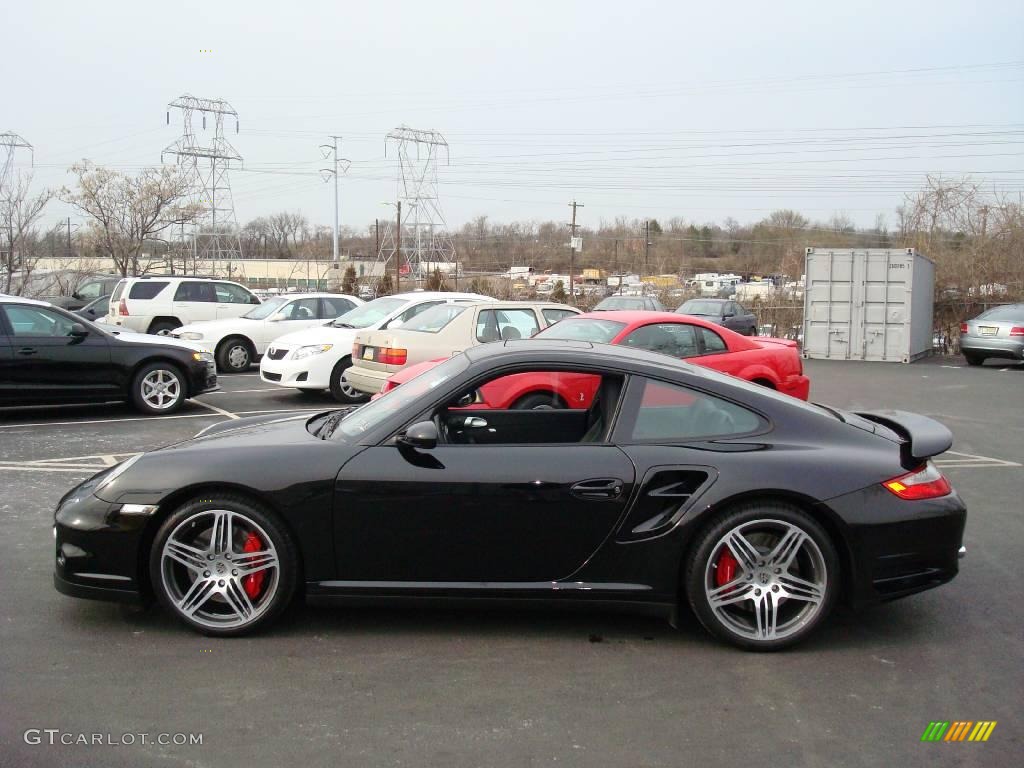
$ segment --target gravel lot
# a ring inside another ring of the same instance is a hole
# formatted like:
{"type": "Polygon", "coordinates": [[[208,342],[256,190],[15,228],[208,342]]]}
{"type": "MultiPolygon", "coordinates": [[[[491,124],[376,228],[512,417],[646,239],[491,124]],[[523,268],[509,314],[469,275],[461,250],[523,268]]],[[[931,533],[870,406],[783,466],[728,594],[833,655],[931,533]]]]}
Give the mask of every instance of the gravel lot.
{"type": "Polygon", "coordinates": [[[141,611],[63,597],[51,587],[52,512],[60,495],[109,459],[186,438],[208,424],[247,413],[330,406],[262,383],[255,374],[222,377],[223,392],[206,395],[173,417],[146,419],[118,406],[0,412],[0,766],[225,766],[280,765],[583,766],[775,765],[845,766],[1024,765],[1019,716],[1024,686],[1024,617],[1012,568],[1024,539],[1024,455],[1024,365],[968,367],[955,358],[904,365],[811,361],[812,398],[847,408],[899,407],[937,417],[955,432],[955,454],[944,455],[945,470],[968,504],[967,555],[960,577],[942,588],[856,614],[841,609],[810,641],[792,651],[771,655],[746,654],[711,641],[689,617],[677,631],[654,619],[604,614],[465,610],[304,608],[268,634],[249,639],[213,640],[188,632],[157,610],[141,611]],[[26,745],[25,729],[54,729],[73,734],[203,733],[200,745],[98,745],[26,745]],[[930,720],[998,720],[988,743],[920,743],[930,720]]]}

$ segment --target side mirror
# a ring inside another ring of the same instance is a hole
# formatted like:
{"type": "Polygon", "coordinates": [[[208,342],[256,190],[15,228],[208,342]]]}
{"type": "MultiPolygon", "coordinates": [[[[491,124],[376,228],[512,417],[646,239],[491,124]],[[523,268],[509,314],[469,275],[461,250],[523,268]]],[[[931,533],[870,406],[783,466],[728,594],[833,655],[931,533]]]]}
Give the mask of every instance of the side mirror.
{"type": "Polygon", "coordinates": [[[734,317],[734,313],[730,312],[726,312],[722,314],[723,319],[726,319],[734,317]]]}
{"type": "Polygon", "coordinates": [[[249,303],[254,305],[258,305],[262,303],[260,299],[255,295],[251,295],[249,299],[249,303]]]}
{"type": "Polygon", "coordinates": [[[272,315],[268,318],[268,322],[278,322],[284,320],[285,316],[283,312],[277,312],[272,315]]]}
{"type": "Polygon", "coordinates": [[[432,421],[423,421],[412,425],[402,434],[397,437],[396,441],[399,446],[404,446],[418,449],[427,450],[435,448],[438,440],[438,432],[436,424],[432,421]]]}
{"type": "Polygon", "coordinates": [[[400,318],[396,318],[389,323],[388,326],[389,329],[396,329],[401,327],[405,322],[400,318]]]}
{"type": "Polygon", "coordinates": [[[89,330],[81,323],[73,323],[67,335],[74,338],[79,339],[83,338],[89,335],[89,330]]]}

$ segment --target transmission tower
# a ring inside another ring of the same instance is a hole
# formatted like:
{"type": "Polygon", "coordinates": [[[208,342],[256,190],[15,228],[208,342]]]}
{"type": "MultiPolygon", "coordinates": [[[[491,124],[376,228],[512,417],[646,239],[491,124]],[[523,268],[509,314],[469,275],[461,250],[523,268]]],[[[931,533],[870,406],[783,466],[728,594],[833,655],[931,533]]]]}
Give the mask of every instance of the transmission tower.
{"type": "Polygon", "coordinates": [[[31,158],[34,151],[32,145],[19,135],[12,132],[0,133],[0,202],[7,203],[10,199],[12,192],[11,188],[13,172],[17,150],[22,149],[28,149],[31,158]]]}
{"type": "Polygon", "coordinates": [[[194,251],[195,259],[242,259],[240,235],[235,212],[228,173],[233,164],[241,165],[243,159],[226,138],[224,132],[225,117],[234,117],[237,134],[239,125],[237,112],[223,99],[203,99],[186,94],[168,104],[167,121],[169,125],[171,108],[181,110],[183,121],[183,135],[161,153],[161,163],[165,155],[175,155],[179,166],[192,175],[195,199],[204,207],[204,214],[197,219],[193,228],[194,246],[187,242],[184,231],[178,247],[187,262],[187,254],[194,251]],[[197,138],[193,122],[198,112],[202,129],[206,131],[208,116],[212,118],[214,134],[209,144],[203,144],[197,138]]]}
{"type": "Polygon", "coordinates": [[[416,130],[403,125],[387,133],[385,141],[385,156],[389,147],[397,151],[399,166],[397,197],[404,210],[400,232],[396,238],[395,224],[389,224],[380,243],[377,262],[383,262],[384,269],[397,252],[396,241],[400,241],[403,260],[401,271],[422,277],[439,267],[446,272],[457,266],[454,244],[447,230],[447,225],[438,200],[437,166],[442,152],[445,162],[449,162],[449,145],[437,130],[416,130]]]}

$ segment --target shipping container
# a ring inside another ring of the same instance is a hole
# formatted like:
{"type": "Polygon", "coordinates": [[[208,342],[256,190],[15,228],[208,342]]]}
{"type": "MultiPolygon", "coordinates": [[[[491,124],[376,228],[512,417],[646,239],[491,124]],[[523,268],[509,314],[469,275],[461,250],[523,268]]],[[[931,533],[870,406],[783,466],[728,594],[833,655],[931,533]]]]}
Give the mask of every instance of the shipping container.
{"type": "Polygon", "coordinates": [[[808,248],[806,252],[806,280],[804,300],[803,353],[806,358],[887,361],[908,363],[929,353],[932,348],[934,277],[934,262],[912,249],[840,249],[808,248]]]}

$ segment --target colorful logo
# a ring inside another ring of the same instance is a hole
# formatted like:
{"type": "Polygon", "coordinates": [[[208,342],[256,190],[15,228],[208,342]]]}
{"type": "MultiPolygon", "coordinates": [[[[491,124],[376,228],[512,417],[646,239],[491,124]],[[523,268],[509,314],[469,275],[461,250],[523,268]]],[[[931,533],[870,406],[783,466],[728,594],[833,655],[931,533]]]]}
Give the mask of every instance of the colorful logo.
{"type": "Polygon", "coordinates": [[[922,742],[954,741],[959,742],[966,741],[979,742],[988,741],[998,721],[931,721],[920,738],[922,742]]]}

